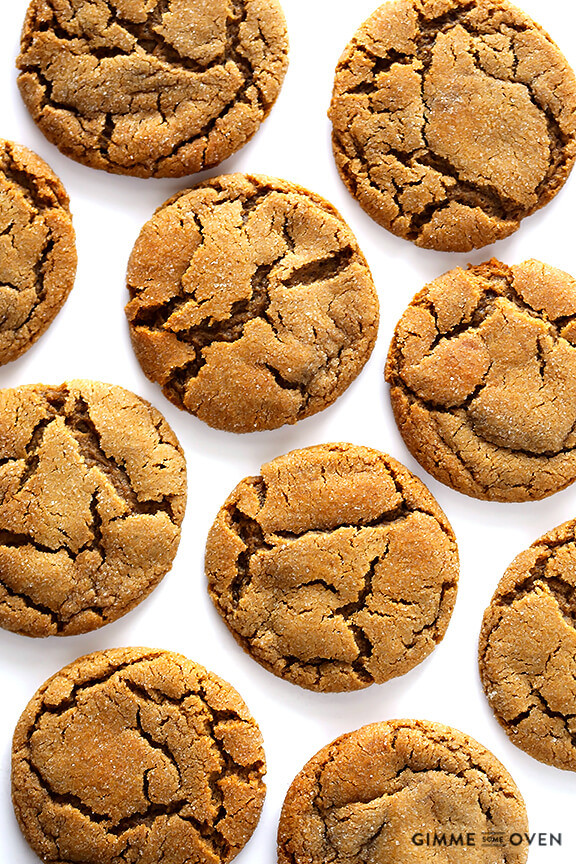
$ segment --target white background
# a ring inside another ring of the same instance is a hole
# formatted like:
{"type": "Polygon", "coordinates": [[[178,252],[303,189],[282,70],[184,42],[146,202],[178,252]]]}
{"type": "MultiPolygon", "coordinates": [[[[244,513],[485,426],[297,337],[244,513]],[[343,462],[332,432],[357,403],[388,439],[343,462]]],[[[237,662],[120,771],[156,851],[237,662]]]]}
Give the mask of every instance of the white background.
{"type": "MultiPolygon", "coordinates": [[[[45,140],[26,113],[17,91],[14,64],[26,0],[3,0],[0,35],[1,135],[33,148],[54,168],[69,192],[77,236],[79,267],[75,286],[64,309],[39,342],[22,358],[0,369],[0,387],[36,382],[58,384],[68,378],[92,378],[120,384],[148,399],[166,415],[184,447],[188,461],[189,497],[181,545],[173,568],[153,594],[125,618],[89,635],[39,641],[0,631],[0,863],[33,864],[37,859],[21,837],[11,810],[9,773],[11,735],[18,717],[39,684],[67,663],[93,650],[134,644],[182,651],[231,682],[244,697],[263,731],[268,762],[268,793],[261,821],[252,839],[237,860],[239,864],[274,863],[277,820],[286,788],[306,760],[334,737],[369,722],[396,717],[425,718],[457,727],[483,743],[505,764],[523,793],[533,831],[562,833],[563,847],[531,848],[530,864],[568,864],[576,861],[575,775],[539,763],[515,748],[497,724],[483,696],[476,665],[477,638],[482,615],[501,576],[513,557],[547,530],[576,515],[576,486],[541,502],[512,505],[474,501],[431,480],[408,453],[394,425],[382,372],[393,327],[414,294],[428,281],[455,265],[478,264],[494,254],[509,265],[533,256],[576,275],[575,219],[576,172],[553,202],[523,223],[516,235],[489,248],[463,255],[421,250],[376,226],[351,198],[338,177],[331,154],[328,108],[335,64],[349,37],[378,4],[375,0],[283,0],[291,43],[291,64],[278,103],[254,139],[242,151],[203,177],[234,171],[264,173],[298,182],[332,201],[351,225],[372,269],[381,302],[380,334],[373,355],[361,376],[331,408],[290,428],[240,436],[216,431],[170,405],[157,387],[146,380],[132,353],[123,308],[127,298],[124,281],[127,258],[142,225],[165,199],[194,181],[143,180],[109,175],[70,162],[45,140]],[[391,453],[425,481],[451,520],[461,552],[460,589],[453,618],[444,641],[424,663],[401,678],[357,693],[325,695],[306,692],[267,673],[237,646],[207,598],[203,568],[204,540],[219,506],[240,478],[258,473],[260,464],[294,448],[335,440],[366,444],[391,453]]],[[[546,28],[576,68],[575,11],[571,0],[524,0],[523,8],[546,28]]]]}

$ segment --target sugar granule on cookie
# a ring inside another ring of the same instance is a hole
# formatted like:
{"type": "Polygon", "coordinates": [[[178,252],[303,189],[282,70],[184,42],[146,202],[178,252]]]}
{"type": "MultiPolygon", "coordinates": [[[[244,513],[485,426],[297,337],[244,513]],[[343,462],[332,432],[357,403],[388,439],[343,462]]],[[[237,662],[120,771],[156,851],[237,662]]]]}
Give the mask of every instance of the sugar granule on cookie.
{"type": "Polygon", "coordinates": [[[358,30],[338,62],[330,111],[333,128],[333,150],[340,175],[353,196],[373,219],[395,234],[427,248],[463,252],[490,244],[517,231],[521,220],[550,201],[566,181],[576,155],[576,77],[562,54],[546,33],[523,12],[504,0],[392,0],[383,4],[358,30]]]}
{"type": "Polygon", "coordinates": [[[288,46],[285,18],[278,0],[132,0],[73,0],[65,3],[31,0],[22,30],[18,85],[27,108],[44,135],[66,155],[90,167],[142,177],[179,177],[213,167],[234,153],[253,136],[270,111],[278,95],[286,71],[288,46]]]}
{"type": "Polygon", "coordinates": [[[27,636],[72,635],[93,630],[124,615],[144,599],[170,569],[178,547],[186,497],[186,468],[183,452],[174,433],[161,414],[148,403],[121,387],[89,381],[71,381],[60,386],[30,385],[0,391],[0,626],[27,636]]]}
{"type": "Polygon", "coordinates": [[[369,267],[351,231],[335,208],[321,197],[287,181],[256,175],[235,174],[213,178],[168,200],[143,227],[129,261],[127,283],[131,298],[126,307],[133,347],[146,376],[161,385],[164,393],[173,403],[216,428],[239,433],[278,428],[314,414],[332,404],[356,378],[371,354],[378,328],[378,301],[369,267]]]}
{"type": "Polygon", "coordinates": [[[262,466],[261,475],[241,480],[221,508],[209,534],[206,551],[206,569],[210,597],[234,637],[249,654],[269,671],[295,684],[316,691],[354,691],[406,673],[425,658],[443,638],[455,603],[458,577],[458,555],[455,537],[446,517],[426,487],[399,462],[373,449],[349,444],[326,444],[291,452],[262,466]]]}
{"type": "Polygon", "coordinates": [[[484,615],[479,645],[480,674],[486,695],[498,721],[514,744],[538,760],[562,769],[576,770],[576,520],[571,520],[546,534],[516,557],[504,575],[484,615]]]}
{"type": "Polygon", "coordinates": [[[92,653],[75,661],[50,678],[37,692],[21,716],[14,735],[12,754],[12,795],[16,817],[26,840],[44,862],[75,864],[113,864],[136,861],[167,864],[227,864],[240,852],[256,828],[265,795],[265,760],[260,730],[240,696],[230,684],[183,656],[165,651],[137,648],[125,648],[92,653]]]}
{"type": "Polygon", "coordinates": [[[395,420],[408,448],[421,465],[437,479],[463,493],[486,500],[518,502],[541,499],[570,485],[576,478],[576,280],[567,273],[534,260],[510,267],[494,259],[481,265],[454,269],[434,280],[415,296],[396,327],[385,368],[395,420]]]}

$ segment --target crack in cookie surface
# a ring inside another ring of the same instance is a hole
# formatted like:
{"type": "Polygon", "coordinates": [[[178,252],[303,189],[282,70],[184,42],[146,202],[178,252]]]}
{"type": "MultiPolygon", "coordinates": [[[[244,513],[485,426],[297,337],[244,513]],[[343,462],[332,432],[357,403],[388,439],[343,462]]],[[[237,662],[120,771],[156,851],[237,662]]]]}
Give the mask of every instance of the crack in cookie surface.
{"type": "Polygon", "coordinates": [[[7,141],[0,141],[0,365],[9,362],[20,356],[43,334],[63,305],[74,283],[77,262],[74,233],[67,195],[62,185],[46,163],[28,149],[7,141]]]}
{"type": "Polygon", "coordinates": [[[147,377],[160,383],[167,398],[214,427],[240,432],[274,428],[306,417],[330,405],[359,373],[371,353],[378,327],[378,302],[369,268],[351,231],[329,203],[298,186],[276,179],[238,174],[212,179],[167,201],[143,228],[129,262],[127,281],[131,299],[126,308],[134,348],[147,377]]]}
{"type": "Polygon", "coordinates": [[[86,864],[97,859],[105,864],[129,863],[144,855],[172,864],[181,864],[192,859],[205,864],[227,864],[240,851],[254,830],[263,803],[265,762],[260,731],[238,694],[226,682],[186,658],[169,652],[119,648],[82,657],[49,680],[38,692],[18,722],[13,745],[13,800],[18,821],[29,844],[46,861],[86,864]]]}
{"type": "Polygon", "coordinates": [[[519,501],[543,498],[576,480],[576,346],[576,281],[568,274],[534,260],[510,267],[494,259],[482,265],[452,270],[430,283],[415,297],[397,325],[385,368],[396,422],[413,456],[437,479],[468,495],[492,500],[519,501]]]}
{"type": "Polygon", "coordinates": [[[334,443],[296,451],[263,466],[260,477],[247,478],[238,485],[219,512],[208,539],[206,557],[209,594],[238,643],[260,663],[278,676],[312,690],[338,691],[359,689],[405,673],[428,655],[443,637],[456,598],[458,559],[455,538],[444,514],[420,481],[394,460],[368,448],[334,443]]]}
{"type": "Polygon", "coordinates": [[[142,176],[184,176],[216,165],[246,143],[270,111],[286,73],[288,47],[285,20],[278,0],[216,0],[208,6],[200,0],[138,0],[129,4],[122,0],[75,0],[68,4],[32,0],[26,16],[18,61],[20,90],[30,113],[48,139],[74,160],[112,172],[142,176]]]}
{"type": "Polygon", "coordinates": [[[343,181],[369,215],[392,232],[425,247],[465,252],[506,237],[519,227],[520,220],[548,202],[564,184],[576,157],[576,78],[559,50],[539,26],[504,0],[445,0],[396,0],[381,7],[362,26],[344,52],[337,67],[331,110],[334,154],[343,181]]]}
{"type": "Polygon", "coordinates": [[[85,632],[120,617],[143,599],[169,570],[178,545],[186,495],[185,463],[181,448],[166,421],[149,404],[119,387],[84,381],[74,381],[57,388],[34,384],[0,393],[0,626],[31,636],[64,635],[85,632]]]}
{"type": "MultiPolygon", "coordinates": [[[[422,851],[411,840],[416,833],[426,834],[509,833],[527,829],[526,813],[521,796],[511,777],[492,754],[474,740],[455,729],[420,720],[394,720],[367,726],[337,739],[314,756],[295,778],[284,801],[278,835],[278,864],[303,864],[312,860],[317,864],[362,864],[366,862],[394,860],[415,864],[422,860],[422,851]]],[[[475,848],[473,859],[481,864],[519,864],[526,860],[527,851],[508,844],[497,849],[475,848]]],[[[437,846],[433,857],[439,862],[467,861],[471,850],[437,846]]]]}
{"type": "Polygon", "coordinates": [[[514,744],[537,759],[563,769],[576,770],[576,577],[576,523],[572,520],[547,533],[516,558],[504,575],[484,615],[479,648],[480,673],[485,692],[496,717],[514,744]]]}

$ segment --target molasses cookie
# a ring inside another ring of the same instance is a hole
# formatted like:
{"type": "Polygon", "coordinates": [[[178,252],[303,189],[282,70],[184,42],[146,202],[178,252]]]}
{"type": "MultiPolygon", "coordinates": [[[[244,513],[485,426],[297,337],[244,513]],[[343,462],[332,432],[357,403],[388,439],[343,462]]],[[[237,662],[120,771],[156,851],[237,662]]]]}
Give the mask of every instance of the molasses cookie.
{"type": "Polygon", "coordinates": [[[401,675],[420,663],[443,637],[455,602],[458,574],[458,556],[454,534],[444,514],[424,485],[401,464],[374,449],[346,444],[326,444],[292,452],[262,466],[261,475],[241,480],[220,510],[208,538],[206,559],[209,593],[223,619],[240,645],[268,670],[293,683],[318,692],[356,690],[401,675]]]}
{"type": "Polygon", "coordinates": [[[331,404],[357,376],[372,351],[378,327],[378,302],[369,268],[350,229],[336,210],[322,198],[283,180],[237,174],[211,179],[166,201],[142,230],[130,258],[127,281],[131,299],[126,308],[133,346],[146,376],[161,385],[166,398],[216,428],[240,433],[274,428],[310,416],[331,404]]]}
{"type": "Polygon", "coordinates": [[[417,294],[397,325],[387,361],[386,372],[396,422],[411,453],[436,479],[470,496],[495,501],[523,501],[541,499],[571,484],[576,478],[576,281],[568,274],[532,259],[511,268],[494,259],[478,266],[454,269],[433,281],[417,294]]]}
{"type": "Polygon", "coordinates": [[[25,104],[44,135],[66,155],[90,167],[142,177],[179,177],[217,165],[245,144],[252,137],[275,103],[286,71],[288,46],[285,19],[278,0],[132,0],[73,0],[65,3],[31,0],[22,33],[18,83],[25,104]]]}
{"type": "Polygon", "coordinates": [[[74,381],[55,387],[34,384],[0,391],[0,626],[27,636],[69,635],[91,631],[127,613],[154,588],[171,567],[178,545],[186,498],[185,460],[177,439],[161,414],[145,401],[120,387],[89,381],[74,381]]]}
{"type": "Polygon", "coordinates": [[[510,775],[496,758],[475,740],[455,729],[435,723],[418,720],[393,720],[369,725],[339,738],[318,752],[295,778],[284,801],[278,835],[278,864],[363,864],[370,861],[391,864],[416,864],[433,859],[438,864],[462,864],[471,860],[476,864],[523,864],[527,857],[527,844],[514,846],[509,839],[511,834],[523,835],[528,829],[524,802],[510,775]],[[502,836],[503,844],[495,847],[483,841],[486,835],[502,836]],[[429,850],[427,840],[436,836],[445,838],[429,850]]]}
{"type": "Polygon", "coordinates": [[[484,615],[479,648],[480,675],[487,697],[497,719],[513,743],[536,759],[563,769],[576,770],[576,520],[571,520],[544,535],[527,550],[517,556],[504,575],[484,615]]]}
{"type": "Polygon", "coordinates": [[[235,857],[249,839],[257,823],[265,795],[265,761],[260,731],[238,693],[225,681],[185,657],[165,651],[127,648],[92,653],[75,661],[53,676],[40,688],[23,713],[14,734],[12,764],[12,796],[17,819],[26,840],[43,861],[73,864],[115,864],[119,861],[162,862],[166,864],[226,864],[235,857]]]}
{"type": "Polygon", "coordinates": [[[45,162],[29,149],[0,139],[0,364],[4,364],[22,355],[45,331],[64,303],[74,283],[77,261],[74,230],[69,209],[69,199],[60,181],[45,162]]]}
{"type": "Polygon", "coordinates": [[[363,24],[343,53],[337,67],[330,115],[333,125],[333,148],[340,175],[351,193],[371,217],[393,233],[428,248],[462,252],[492,243],[517,231],[521,220],[552,199],[568,177],[576,154],[576,78],[558,48],[536,23],[505,0],[393,0],[385,3],[363,24]]]}

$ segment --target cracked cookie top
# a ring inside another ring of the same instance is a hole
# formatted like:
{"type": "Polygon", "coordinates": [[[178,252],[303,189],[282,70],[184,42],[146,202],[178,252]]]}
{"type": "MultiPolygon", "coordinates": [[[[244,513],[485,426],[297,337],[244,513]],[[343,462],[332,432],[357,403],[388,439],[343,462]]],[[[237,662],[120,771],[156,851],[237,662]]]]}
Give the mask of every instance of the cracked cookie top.
{"type": "Polygon", "coordinates": [[[66,155],[86,165],[111,172],[146,177],[181,177],[216,165],[247,143],[269,112],[279,92],[286,71],[288,45],[284,15],[277,0],[152,0],[31,0],[22,33],[18,84],[27,108],[45,136],[66,155]]]}
{"type": "Polygon", "coordinates": [[[316,691],[350,691],[402,675],[423,660],[443,637],[455,602],[458,576],[458,557],[455,537],[445,515],[424,485],[401,464],[376,450],[348,444],[327,444],[294,451],[262,466],[261,475],[244,479],[232,492],[218,514],[207,541],[206,559],[209,593],[223,619],[240,645],[268,670],[291,682],[316,691]]]}
{"type": "Polygon", "coordinates": [[[391,0],[380,7],[357,32],[338,63],[330,112],[335,160],[344,183],[370,216],[393,233],[430,249],[466,251],[493,243],[517,230],[522,219],[547,203],[560,190],[572,167],[576,153],[576,78],[554,42],[528,16],[504,0],[391,0]]]}
{"type": "Polygon", "coordinates": [[[12,794],[16,816],[26,840],[43,861],[71,864],[121,864],[131,862],[174,864],[226,864],[236,856],[250,837],[258,821],[265,794],[265,760],[260,731],[239,694],[225,681],[183,656],[160,650],[129,648],[97,652],[78,659],[48,680],[38,691],[21,716],[14,735],[12,758],[12,794]]]}
{"type": "Polygon", "coordinates": [[[131,299],[126,308],[134,349],[147,377],[159,383],[168,399],[214,427],[237,433],[276,428],[316,413],[331,404],[360,372],[371,352],[378,330],[378,302],[369,268],[350,229],[329,202],[291,183],[267,177],[236,174],[212,179],[167,201],[143,228],[129,260],[127,282],[131,299]]]}
{"type": "Polygon", "coordinates": [[[74,283],[77,260],[74,232],[67,194],[59,180],[46,163],[30,150],[9,141],[0,140],[0,365],[12,361],[25,352],[45,331],[64,303],[74,283]]]}
{"type": "Polygon", "coordinates": [[[461,492],[484,500],[519,501],[541,499],[567,486],[576,479],[576,280],[566,273],[532,259],[511,268],[494,259],[466,270],[457,268],[436,279],[415,296],[396,328],[385,369],[398,428],[412,454],[435,478],[461,492]]]}
{"type": "Polygon", "coordinates": [[[278,836],[278,864],[364,864],[368,862],[400,862],[404,864],[418,864],[432,859],[439,864],[464,864],[470,860],[477,864],[523,864],[527,857],[527,846],[514,846],[506,841],[511,832],[523,834],[529,829],[523,800],[511,777],[499,761],[479,743],[456,729],[423,720],[393,720],[369,725],[340,737],[317,753],[295,778],[287,794],[282,811],[278,836]],[[416,834],[425,840],[427,835],[475,835],[475,849],[465,845],[435,845],[433,851],[415,844],[412,839],[416,834]],[[504,846],[481,846],[482,834],[504,834],[504,846]]]}
{"type": "Polygon", "coordinates": [[[576,520],[571,520],[544,535],[528,549],[517,556],[504,575],[484,615],[479,647],[480,674],[488,700],[498,720],[514,744],[540,761],[564,769],[576,771],[576,520]]]}
{"type": "Polygon", "coordinates": [[[178,546],[186,496],[185,460],[177,439],[160,413],[144,400],[117,386],[88,381],[73,381],[57,387],[31,385],[0,391],[0,626],[27,636],[69,635],[91,631],[127,613],[153,589],[170,568],[178,546]]]}

